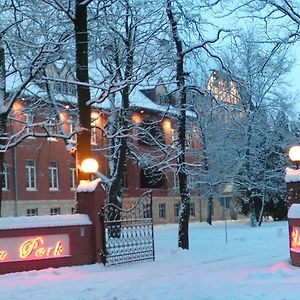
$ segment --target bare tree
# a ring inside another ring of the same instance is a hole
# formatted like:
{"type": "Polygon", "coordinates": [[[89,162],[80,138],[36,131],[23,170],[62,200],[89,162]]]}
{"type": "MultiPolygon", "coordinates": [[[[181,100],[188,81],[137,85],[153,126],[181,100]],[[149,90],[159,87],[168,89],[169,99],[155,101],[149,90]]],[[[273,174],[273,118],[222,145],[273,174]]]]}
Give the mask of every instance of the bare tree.
{"type": "MultiPolygon", "coordinates": [[[[240,192],[245,202],[248,203],[252,226],[256,226],[257,216],[255,205],[256,199],[261,198],[264,204],[267,196],[268,184],[270,189],[274,180],[274,173],[268,173],[267,166],[267,160],[270,153],[270,139],[274,137],[272,118],[276,113],[282,107],[284,98],[282,92],[286,86],[285,75],[290,71],[291,65],[287,47],[283,47],[277,48],[275,52],[273,45],[261,43],[255,38],[258,34],[254,30],[235,38],[234,48],[232,54],[233,59],[229,61],[228,69],[240,79],[239,84],[239,90],[241,94],[241,100],[242,106],[240,109],[241,114],[238,119],[234,113],[232,116],[237,124],[236,133],[241,139],[242,143],[237,145],[241,156],[239,160],[240,164],[240,169],[235,181],[240,192]]],[[[273,146],[284,141],[275,140],[273,146]]],[[[264,33],[260,33],[260,39],[261,41],[264,33]]],[[[283,168],[278,176],[283,172],[283,168]]]]}
{"type": "Polygon", "coordinates": [[[178,133],[179,137],[178,154],[178,175],[181,198],[181,207],[179,221],[179,247],[185,249],[189,248],[188,226],[189,222],[190,200],[190,192],[187,183],[186,158],[186,131],[187,119],[186,115],[187,107],[187,84],[186,82],[188,73],[185,68],[186,60],[187,56],[201,50],[203,51],[211,57],[217,58],[221,61],[219,57],[214,54],[210,46],[218,41],[223,30],[216,30],[216,36],[211,39],[205,38],[201,31],[203,23],[201,21],[201,10],[211,8],[219,2],[207,2],[199,4],[189,0],[186,6],[182,6],[180,1],[176,1],[168,0],[166,4],[166,13],[169,21],[171,38],[175,45],[176,77],[176,81],[178,93],[180,112],[178,133]],[[186,32],[182,25],[186,22],[192,28],[194,29],[195,35],[188,31],[186,32]],[[188,15],[193,10],[198,12],[198,17],[194,18],[188,15]],[[183,17],[183,20],[178,21],[178,10],[183,17]]]}
{"type": "MultiPolygon", "coordinates": [[[[30,86],[41,70],[42,70],[49,64],[56,60],[60,53],[61,46],[65,41],[68,38],[55,30],[55,25],[44,37],[46,19],[42,15],[47,12],[40,6],[40,10],[36,11],[36,5],[33,10],[32,4],[24,5],[24,1],[5,1],[4,9],[1,11],[4,28],[1,28],[0,41],[0,60],[1,84],[0,113],[1,125],[0,130],[1,134],[0,141],[0,157],[1,171],[3,168],[4,154],[9,148],[14,147],[27,137],[31,135],[42,136],[49,136],[49,132],[46,121],[38,123],[45,129],[44,133],[27,132],[28,124],[23,124],[20,131],[16,132],[7,132],[6,128],[10,119],[14,119],[12,112],[13,107],[16,101],[23,97],[31,102],[36,101],[36,105],[30,107],[38,109],[43,101],[39,96],[30,94],[30,86]],[[9,88],[7,86],[9,81],[9,88]]],[[[34,109],[30,113],[35,114],[34,109]]]]}
{"type": "Polygon", "coordinates": [[[138,1],[119,0],[113,5],[102,12],[101,17],[95,24],[95,33],[93,47],[93,56],[98,65],[98,70],[103,79],[103,84],[107,86],[103,91],[98,99],[94,99],[93,103],[101,103],[104,101],[110,101],[111,108],[109,114],[108,130],[104,133],[109,140],[110,146],[110,176],[108,196],[108,201],[117,205],[121,205],[124,171],[128,154],[133,158],[139,161],[139,156],[132,145],[132,138],[130,134],[133,124],[132,125],[130,106],[130,95],[137,85],[146,80],[152,75],[157,72],[158,67],[161,62],[157,57],[155,58],[154,53],[158,54],[156,41],[161,31],[161,27],[164,26],[160,21],[163,15],[155,5],[155,1],[151,1],[146,3],[138,1]],[[101,23],[102,28],[97,24],[101,23]]]}

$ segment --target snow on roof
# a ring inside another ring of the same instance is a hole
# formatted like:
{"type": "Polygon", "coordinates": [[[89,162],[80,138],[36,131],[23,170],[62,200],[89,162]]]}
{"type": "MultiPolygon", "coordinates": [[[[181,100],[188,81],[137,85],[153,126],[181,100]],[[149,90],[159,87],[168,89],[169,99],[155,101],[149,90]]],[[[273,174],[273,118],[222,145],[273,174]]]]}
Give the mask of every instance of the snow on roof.
{"type": "Polygon", "coordinates": [[[19,217],[8,217],[0,218],[0,229],[20,229],[26,228],[49,227],[69,226],[82,225],[90,225],[92,224],[88,216],[84,214],[75,214],[71,215],[65,215],[43,216],[19,217]]]}
{"type": "MultiPolygon", "coordinates": [[[[176,107],[170,105],[166,105],[158,104],[154,102],[143,93],[144,88],[141,90],[139,86],[138,86],[134,88],[130,94],[129,99],[129,103],[130,107],[143,109],[150,110],[163,113],[167,113],[175,115],[178,115],[181,111],[176,107]]],[[[121,94],[122,93],[118,92],[114,95],[114,101],[110,98],[108,98],[99,105],[100,107],[105,108],[112,108],[113,104],[116,107],[120,107],[121,103],[121,94]]],[[[194,113],[190,111],[187,111],[187,115],[191,117],[195,117],[194,113]]]]}
{"type": "Polygon", "coordinates": [[[88,180],[80,180],[80,182],[77,188],[77,192],[93,192],[101,181],[101,179],[99,178],[96,179],[92,181],[88,180]]]}
{"type": "Polygon", "coordinates": [[[300,182],[300,169],[298,169],[286,168],[285,182],[300,182]]]}
{"type": "Polygon", "coordinates": [[[300,218],[300,204],[292,204],[288,211],[288,218],[300,218]]]}

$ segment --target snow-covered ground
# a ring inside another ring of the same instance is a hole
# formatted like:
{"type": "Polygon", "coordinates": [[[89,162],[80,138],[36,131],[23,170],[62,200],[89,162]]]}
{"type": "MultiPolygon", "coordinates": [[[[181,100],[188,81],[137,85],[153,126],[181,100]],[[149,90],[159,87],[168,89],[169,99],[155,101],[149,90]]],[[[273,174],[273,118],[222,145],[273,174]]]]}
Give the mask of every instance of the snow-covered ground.
{"type": "Polygon", "coordinates": [[[294,300],[300,300],[300,268],[292,266],[289,262],[288,235],[288,227],[287,222],[277,222],[263,223],[263,227],[251,228],[246,224],[237,222],[228,224],[228,240],[226,244],[224,221],[210,226],[203,223],[190,225],[190,251],[185,251],[177,248],[177,225],[163,225],[155,227],[155,237],[156,261],[116,267],[105,267],[99,264],[34,271],[10,274],[0,276],[0,300],[7,300],[30,299],[41,300],[57,299],[70,300],[211,300],[215,299],[222,300],[264,299],[273,300],[279,299],[294,300]]]}

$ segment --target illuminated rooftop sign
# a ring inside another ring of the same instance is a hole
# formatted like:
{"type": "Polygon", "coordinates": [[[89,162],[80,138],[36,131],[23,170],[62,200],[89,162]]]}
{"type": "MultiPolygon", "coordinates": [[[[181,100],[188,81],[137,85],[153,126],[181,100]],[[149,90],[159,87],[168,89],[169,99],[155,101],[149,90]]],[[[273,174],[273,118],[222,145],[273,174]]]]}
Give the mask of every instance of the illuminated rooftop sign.
{"type": "Polygon", "coordinates": [[[22,237],[4,238],[0,238],[0,263],[16,261],[37,260],[44,259],[65,257],[70,255],[69,238],[69,234],[59,234],[57,235],[43,235],[22,237]]]}

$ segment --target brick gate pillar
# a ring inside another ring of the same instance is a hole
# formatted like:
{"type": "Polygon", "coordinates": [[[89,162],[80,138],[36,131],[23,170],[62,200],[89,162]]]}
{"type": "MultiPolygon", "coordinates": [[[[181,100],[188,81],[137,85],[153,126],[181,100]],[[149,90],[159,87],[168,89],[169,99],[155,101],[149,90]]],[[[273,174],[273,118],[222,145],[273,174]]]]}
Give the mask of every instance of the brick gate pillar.
{"type": "Polygon", "coordinates": [[[288,208],[290,208],[292,204],[300,204],[300,169],[296,169],[286,168],[286,174],[285,179],[287,186],[288,206],[288,208]]]}
{"type": "Polygon", "coordinates": [[[104,248],[104,243],[103,228],[99,218],[98,214],[100,210],[104,205],[106,195],[104,189],[101,184],[101,179],[97,179],[92,181],[86,180],[81,180],[79,185],[77,189],[77,195],[76,212],[80,214],[87,214],[93,224],[94,232],[95,258],[95,262],[103,262],[101,254],[104,248]]]}
{"type": "Polygon", "coordinates": [[[288,215],[289,235],[289,239],[290,253],[291,263],[296,266],[300,266],[300,169],[295,169],[287,168],[286,173],[285,180],[287,185],[288,207],[288,215]]]}

